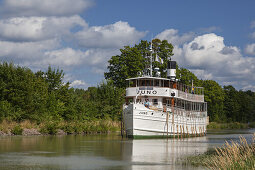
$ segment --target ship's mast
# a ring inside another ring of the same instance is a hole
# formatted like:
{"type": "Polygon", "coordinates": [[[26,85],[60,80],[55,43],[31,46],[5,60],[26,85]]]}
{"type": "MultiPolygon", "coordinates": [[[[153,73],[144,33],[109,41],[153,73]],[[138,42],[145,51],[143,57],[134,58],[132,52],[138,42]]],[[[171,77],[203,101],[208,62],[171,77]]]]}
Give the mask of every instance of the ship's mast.
{"type": "Polygon", "coordinates": [[[152,42],[151,40],[150,53],[150,77],[154,76],[152,74],[152,51],[153,53],[152,46],[152,42]]]}

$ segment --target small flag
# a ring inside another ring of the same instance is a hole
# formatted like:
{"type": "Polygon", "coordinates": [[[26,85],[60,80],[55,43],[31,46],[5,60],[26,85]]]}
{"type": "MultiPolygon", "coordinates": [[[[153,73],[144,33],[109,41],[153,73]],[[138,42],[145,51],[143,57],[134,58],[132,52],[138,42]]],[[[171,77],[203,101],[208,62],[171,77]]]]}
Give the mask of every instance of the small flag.
{"type": "Polygon", "coordinates": [[[164,59],[160,58],[157,54],[155,60],[156,61],[162,64],[163,64],[163,60],[164,59]]]}

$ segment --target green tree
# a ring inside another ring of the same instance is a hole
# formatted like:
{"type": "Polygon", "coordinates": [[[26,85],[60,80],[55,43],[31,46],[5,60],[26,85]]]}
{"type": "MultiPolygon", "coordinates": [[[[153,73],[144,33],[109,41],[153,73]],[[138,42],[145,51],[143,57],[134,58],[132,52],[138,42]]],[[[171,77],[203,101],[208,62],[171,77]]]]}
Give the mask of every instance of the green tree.
{"type": "MultiPolygon", "coordinates": [[[[112,56],[110,60],[108,62],[109,64],[107,68],[108,68],[108,72],[104,74],[106,79],[108,80],[112,80],[115,86],[120,87],[126,87],[126,84],[125,79],[138,76],[138,72],[143,72],[144,68],[149,68],[150,62],[150,44],[148,41],[144,41],[142,40],[139,44],[134,46],[134,47],[125,46],[124,49],[120,49],[121,54],[120,55],[112,56]]],[[[153,68],[158,67],[159,67],[162,74],[162,77],[166,77],[166,74],[167,62],[171,57],[173,55],[172,50],[173,52],[173,46],[165,40],[162,41],[158,39],[154,39],[152,42],[152,47],[155,53],[153,55],[153,68]],[[156,55],[157,55],[164,61],[162,65],[159,61],[155,61],[156,55]]]]}
{"type": "Polygon", "coordinates": [[[238,96],[239,96],[238,92],[232,85],[228,85],[223,87],[225,99],[224,97],[224,111],[228,120],[228,122],[235,122],[239,121],[240,105],[238,101],[238,96]]]}
{"type": "MultiPolygon", "coordinates": [[[[63,70],[56,69],[52,69],[51,66],[49,66],[47,72],[44,73],[43,76],[48,84],[49,92],[54,91],[52,90],[56,90],[62,87],[63,83],[63,81],[64,75],[63,70]]],[[[42,72],[37,73],[39,74],[42,72]]]]}
{"type": "Polygon", "coordinates": [[[208,116],[210,116],[210,121],[222,122],[226,121],[226,117],[224,113],[224,92],[220,85],[216,82],[212,80],[205,80],[201,82],[203,87],[204,87],[204,91],[205,101],[207,102],[208,106],[208,116]]]}
{"type": "Polygon", "coordinates": [[[192,79],[193,81],[193,85],[196,86],[201,86],[201,82],[194,73],[193,73],[189,70],[184,68],[180,68],[179,70],[178,66],[176,70],[177,79],[179,79],[181,83],[191,86],[192,84],[192,79]]]}

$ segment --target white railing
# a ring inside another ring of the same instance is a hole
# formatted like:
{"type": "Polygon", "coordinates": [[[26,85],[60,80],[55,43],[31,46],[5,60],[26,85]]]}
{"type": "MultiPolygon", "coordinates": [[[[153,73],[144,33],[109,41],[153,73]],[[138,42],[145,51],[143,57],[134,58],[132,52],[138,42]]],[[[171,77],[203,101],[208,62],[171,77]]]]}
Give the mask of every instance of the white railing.
{"type": "Polygon", "coordinates": [[[178,97],[183,99],[195,101],[204,102],[204,95],[200,95],[187,93],[182,91],[178,90],[178,97]]]}

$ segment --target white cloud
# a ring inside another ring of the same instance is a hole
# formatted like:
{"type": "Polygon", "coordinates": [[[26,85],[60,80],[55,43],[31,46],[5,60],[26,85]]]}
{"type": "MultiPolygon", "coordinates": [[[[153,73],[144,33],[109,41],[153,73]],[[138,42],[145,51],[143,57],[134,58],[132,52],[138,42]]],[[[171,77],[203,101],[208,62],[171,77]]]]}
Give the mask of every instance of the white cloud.
{"type": "Polygon", "coordinates": [[[53,65],[58,66],[56,65],[63,66],[71,66],[80,65],[84,59],[88,56],[88,50],[87,52],[83,52],[79,50],[75,50],[71,48],[64,48],[64,49],[49,51],[45,52],[45,56],[42,61],[38,61],[42,64],[45,65],[53,65]]]}
{"type": "Polygon", "coordinates": [[[168,42],[172,43],[174,45],[180,45],[186,42],[191,40],[194,36],[194,33],[190,32],[191,33],[186,33],[180,36],[178,34],[178,30],[174,29],[167,29],[165,30],[156,36],[156,38],[158,38],[162,40],[168,40],[168,42]]]}
{"type": "Polygon", "coordinates": [[[251,44],[248,44],[245,49],[245,51],[246,53],[251,55],[255,55],[255,43],[251,44]]]}
{"type": "Polygon", "coordinates": [[[97,67],[103,69],[107,68],[106,67],[107,61],[109,60],[112,55],[116,55],[118,52],[117,50],[105,49],[89,49],[85,51],[77,50],[70,48],[64,48],[62,49],[49,51],[45,52],[45,54],[42,60],[38,60],[37,63],[43,65],[48,66],[46,65],[63,66],[81,66],[79,65],[97,67]]]}
{"type": "Polygon", "coordinates": [[[146,35],[146,32],[136,30],[136,28],[131,26],[126,22],[120,21],[112,24],[100,26],[89,26],[83,18],[78,15],[95,3],[94,0],[77,0],[73,1],[67,0],[2,0],[0,4],[0,60],[5,61],[10,61],[20,65],[27,66],[35,71],[41,69],[43,70],[49,66],[58,67],[65,70],[68,75],[72,75],[70,80],[74,80],[71,86],[80,87],[86,87],[90,85],[82,79],[96,79],[97,75],[101,79],[104,71],[106,71],[107,63],[111,56],[119,54],[119,49],[126,45],[133,45],[146,35]],[[73,73],[78,69],[80,73],[73,73]],[[76,75],[74,77],[72,73],[76,75]]]}
{"type": "Polygon", "coordinates": [[[203,67],[203,68],[207,67],[212,67],[214,68],[219,66],[218,64],[223,62],[224,61],[228,61],[237,59],[237,57],[241,55],[240,54],[239,49],[236,47],[227,47],[223,42],[223,37],[218,36],[212,33],[210,34],[205,34],[201,36],[196,37],[194,40],[186,44],[184,44],[183,49],[183,56],[185,61],[189,66],[196,67],[203,67]]]}
{"type": "Polygon", "coordinates": [[[245,86],[241,89],[243,90],[247,91],[245,90],[250,90],[254,92],[255,92],[255,85],[249,85],[245,86]]]}
{"type": "Polygon", "coordinates": [[[0,48],[1,54],[0,52],[0,57],[6,59],[10,61],[14,61],[17,59],[19,59],[25,62],[26,60],[30,60],[29,61],[34,59],[36,60],[41,58],[44,52],[45,51],[54,49],[59,47],[60,46],[59,42],[55,39],[49,39],[51,40],[47,40],[38,42],[14,42],[4,41],[0,41],[0,48]]]}
{"type": "MultiPolygon", "coordinates": [[[[212,79],[217,81],[221,84],[225,85],[230,84],[234,84],[238,88],[250,87],[251,85],[254,86],[255,78],[255,57],[245,57],[241,54],[241,50],[237,47],[233,46],[226,46],[224,43],[224,38],[213,33],[197,36],[192,40],[187,40],[184,44],[178,43],[180,45],[174,45],[174,54],[173,59],[178,61],[179,66],[190,69],[193,72],[200,78],[205,79],[212,79]]],[[[164,34],[167,32],[160,33],[158,37],[162,39],[172,39],[180,36],[178,35],[176,30],[171,30],[169,34],[164,34]],[[172,34],[174,37],[165,38],[172,34]]],[[[251,49],[250,45],[247,51],[253,52],[253,45],[251,49]]]]}
{"type": "Polygon", "coordinates": [[[89,29],[85,29],[79,32],[77,32],[75,36],[78,41],[80,46],[84,47],[97,48],[121,48],[126,45],[130,45],[135,43],[137,42],[146,35],[146,32],[141,32],[137,31],[134,27],[132,27],[126,22],[124,22],[120,21],[110,25],[89,27],[89,29]]]}
{"type": "Polygon", "coordinates": [[[190,69],[191,73],[192,72],[198,77],[204,80],[209,80],[213,79],[213,74],[209,72],[205,71],[207,70],[199,69],[190,69]]]}
{"type": "Polygon", "coordinates": [[[86,22],[79,16],[75,15],[76,16],[66,17],[23,17],[15,18],[0,20],[0,38],[5,40],[14,41],[37,41],[44,40],[56,37],[67,36],[71,34],[70,29],[74,28],[76,26],[81,26],[86,28],[87,26],[86,22]]]}
{"type": "Polygon", "coordinates": [[[182,64],[190,68],[203,70],[201,77],[205,78],[207,77],[215,80],[221,82],[227,81],[230,82],[238,80],[239,82],[239,88],[246,84],[254,83],[255,79],[255,58],[242,56],[239,49],[233,46],[226,46],[223,41],[223,37],[212,34],[205,34],[197,37],[192,41],[188,43],[183,46],[183,58],[184,63],[182,64]]]}
{"type": "Polygon", "coordinates": [[[1,16],[7,17],[32,16],[68,16],[81,13],[82,12],[93,5],[93,1],[91,0],[77,0],[73,1],[69,0],[5,0],[1,3],[0,12],[1,16]]]}
{"type": "Polygon", "coordinates": [[[89,71],[101,75],[106,71],[107,63],[111,56],[119,54],[119,47],[115,46],[128,45],[125,43],[134,43],[140,39],[140,37],[146,34],[143,32],[139,32],[134,28],[129,26],[129,24],[121,21],[114,24],[98,27],[93,27],[89,28],[85,21],[79,16],[72,16],[70,17],[25,17],[6,19],[0,20],[0,51],[1,49],[0,59],[4,60],[17,62],[19,64],[39,69],[45,68],[49,65],[56,67],[61,67],[61,68],[69,71],[76,67],[82,67],[80,66],[90,67],[89,71]],[[92,30],[99,34],[103,34],[101,43],[91,42],[93,47],[84,49],[74,49],[75,45],[75,37],[77,34],[72,30],[76,25],[80,26],[83,30],[90,30],[88,33],[92,30]],[[66,47],[62,45],[64,39],[69,39],[66,47]],[[72,42],[72,47],[70,46],[69,42],[72,42]]]}
{"type": "Polygon", "coordinates": [[[89,85],[89,84],[81,80],[74,80],[70,85],[71,87],[78,88],[87,89],[89,85]]]}

